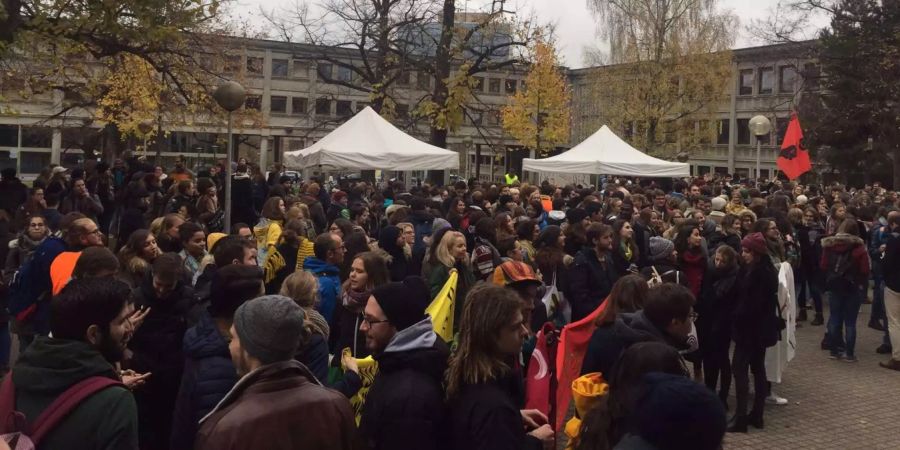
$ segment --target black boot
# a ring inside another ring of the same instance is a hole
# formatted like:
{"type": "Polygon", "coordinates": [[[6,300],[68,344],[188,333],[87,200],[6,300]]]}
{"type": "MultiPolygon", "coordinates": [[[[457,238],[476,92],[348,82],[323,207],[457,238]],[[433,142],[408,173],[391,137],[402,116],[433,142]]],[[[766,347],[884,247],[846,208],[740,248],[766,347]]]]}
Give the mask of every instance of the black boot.
{"type": "Polygon", "coordinates": [[[748,433],[748,416],[741,416],[735,415],[731,420],[727,429],[727,432],[748,433]]]}
{"type": "Polygon", "coordinates": [[[763,429],[764,425],[763,414],[755,411],[751,411],[747,418],[747,423],[755,428],[759,429],[763,429]]]}
{"type": "Polygon", "coordinates": [[[824,319],[822,313],[816,313],[814,318],[810,323],[810,325],[815,326],[823,325],[824,321],[824,319]]]}

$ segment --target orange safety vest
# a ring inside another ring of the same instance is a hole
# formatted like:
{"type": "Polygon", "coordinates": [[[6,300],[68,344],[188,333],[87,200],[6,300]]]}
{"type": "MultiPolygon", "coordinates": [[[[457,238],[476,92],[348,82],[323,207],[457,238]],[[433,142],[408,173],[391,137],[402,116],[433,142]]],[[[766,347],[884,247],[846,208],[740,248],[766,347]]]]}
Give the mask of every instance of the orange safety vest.
{"type": "Polygon", "coordinates": [[[77,261],[81,255],[81,251],[77,252],[64,252],[58,255],[53,261],[50,267],[50,275],[52,286],[52,294],[55,296],[62,290],[71,279],[77,261]]]}

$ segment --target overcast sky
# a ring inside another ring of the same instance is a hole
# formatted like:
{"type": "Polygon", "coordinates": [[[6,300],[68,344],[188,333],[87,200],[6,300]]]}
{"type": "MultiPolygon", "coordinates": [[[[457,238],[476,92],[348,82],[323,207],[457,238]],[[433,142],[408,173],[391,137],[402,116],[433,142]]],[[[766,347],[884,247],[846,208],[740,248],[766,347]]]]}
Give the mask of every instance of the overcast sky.
{"type": "MultiPolygon", "coordinates": [[[[563,64],[573,68],[584,67],[583,54],[586,47],[597,46],[600,41],[596,36],[596,21],[588,10],[586,0],[509,0],[507,8],[522,11],[533,10],[540,20],[555,23],[557,27],[558,44],[563,64]]],[[[766,19],[778,5],[778,0],[720,0],[721,8],[732,10],[740,20],[740,30],[736,48],[748,47],[765,43],[755,40],[745,28],[755,19],[760,20],[766,19]]],[[[265,27],[265,20],[260,13],[261,5],[268,10],[280,7],[291,7],[297,0],[237,0],[236,12],[250,19],[251,23],[261,27],[265,27]]],[[[491,0],[457,0],[457,6],[462,8],[467,2],[469,10],[475,10],[491,3],[491,0]]],[[[828,22],[818,19],[817,24],[822,26],[828,22]]],[[[808,36],[815,35],[812,29],[807,31],[808,36]]],[[[311,0],[309,4],[317,4],[318,0],[311,0]]]]}

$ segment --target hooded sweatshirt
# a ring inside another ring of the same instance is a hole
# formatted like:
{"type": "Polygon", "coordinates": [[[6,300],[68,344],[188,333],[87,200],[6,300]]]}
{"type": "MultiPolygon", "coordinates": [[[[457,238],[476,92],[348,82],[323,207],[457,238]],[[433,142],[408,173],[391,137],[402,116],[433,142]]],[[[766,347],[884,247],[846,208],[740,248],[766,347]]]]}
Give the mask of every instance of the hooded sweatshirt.
{"type": "Polygon", "coordinates": [[[314,257],[307,257],[304,263],[304,270],[315,275],[318,281],[319,289],[318,289],[320,301],[317,308],[328,323],[332,323],[335,308],[341,292],[340,269],[333,265],[314,257]]]}
{"type": "Polygon", "coordinates": [[[375,357],[379,365],[379,369],[365,403],[359,430],[368,448],[389,450],[419,449],[428,450],[441,448],[446,440],[446,416],[443,404],[444,394],[442,383],[449,355],[448,346],[434,333],[431,319],[426,316],[423,320],[399,332],[392,338],[383,352],[375,357]]]}
{"type": "MultiPolygon", "coordinates": [[[[24,414],[29,421],[33,421],[54,400],[71,386],[91,376],[100,376],[118,380],[114,367],[92,346],[83,342],[38,336],[21,356],[11,375],[16,388],[16,409],[24,414]]],[[[39,444],[42,449],[138,449],[138,425],[136,403],[130,391],[120,386],[111,386],[100,391],[87,398],[76,407],[49,432],[39,444]]]]}

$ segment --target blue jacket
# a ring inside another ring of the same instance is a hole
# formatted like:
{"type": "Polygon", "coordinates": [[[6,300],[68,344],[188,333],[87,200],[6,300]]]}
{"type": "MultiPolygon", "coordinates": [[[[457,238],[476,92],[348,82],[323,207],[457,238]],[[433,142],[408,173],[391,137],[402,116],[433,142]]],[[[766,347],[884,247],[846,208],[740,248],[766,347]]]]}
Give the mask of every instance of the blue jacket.
{"type": "Polygon", "coordinates": [[[39,335],[48,335],[50,330],[50,301],[52,286],[50,275],[50,267],[55,258],[66,250],[66,246],[63,240],[52,236],[44,240],[35,250],[32,259],[20,271],[21,281],[11,288],[10,297],[8,307],[11,314],[15,315],[33,305],[37,304],[37,309],[27,320],[32,326],[35,333],[39,335]]]}
{"type": "Polygon", "coordinates": [[[307,257],[304,263],[304,270],[311,273],[317,277],[319,287],[318,290],[320,302],[317,308],[328,323],[332,323],[333,314],[339,298],[341,289],[340,272],[339,268],[314,257],[307,257]]]}
{"type": "Polygon", "coordinates": [[[239,379],[231,359],[227,341],[219,332],[214,321],[208,312],[204,311],[196,325],[188,329],[184,336],[183,345],[185,364],[178,396],[173,414],[172,432],[170,442],[171,450],[190,449],[194,448],[194,437],[197,433],[199,420],[209,413],[232,388],[239,379]]]}

